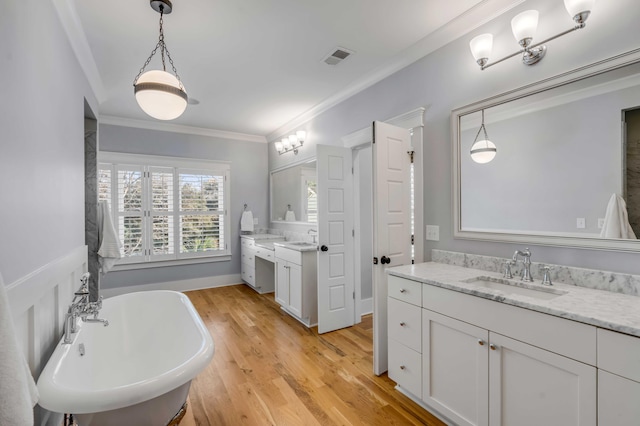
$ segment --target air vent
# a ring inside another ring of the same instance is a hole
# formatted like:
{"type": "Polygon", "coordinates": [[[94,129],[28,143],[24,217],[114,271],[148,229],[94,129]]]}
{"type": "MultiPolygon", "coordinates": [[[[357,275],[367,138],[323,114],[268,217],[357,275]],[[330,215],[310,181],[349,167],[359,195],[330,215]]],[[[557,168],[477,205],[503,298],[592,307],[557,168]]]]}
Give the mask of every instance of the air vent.
{"type": "Polygon", "coordinates": [[[323,61],[329,65],[336,65],[354,53],[354,52],[344,48],[340,47],[325,57],[323,61]]]}

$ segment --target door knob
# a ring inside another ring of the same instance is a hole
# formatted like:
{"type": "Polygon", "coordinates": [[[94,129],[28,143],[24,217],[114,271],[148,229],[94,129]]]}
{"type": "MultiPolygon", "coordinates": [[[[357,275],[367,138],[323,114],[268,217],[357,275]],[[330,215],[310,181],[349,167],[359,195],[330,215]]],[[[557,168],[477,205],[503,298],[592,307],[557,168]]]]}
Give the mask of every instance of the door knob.
{"type": "Polygon", "coordinates": [[[320,249],[320,250],[324,252],[328,251],[328,247],[326,245],[322,245],[320,249]]]}
{"type": "Polygon", "coordinates": [[[387,256],[382,256],[380,260],[381,263],[384,264],[389,264],[391,262],[390,258],[386,257],[387,256]]]}

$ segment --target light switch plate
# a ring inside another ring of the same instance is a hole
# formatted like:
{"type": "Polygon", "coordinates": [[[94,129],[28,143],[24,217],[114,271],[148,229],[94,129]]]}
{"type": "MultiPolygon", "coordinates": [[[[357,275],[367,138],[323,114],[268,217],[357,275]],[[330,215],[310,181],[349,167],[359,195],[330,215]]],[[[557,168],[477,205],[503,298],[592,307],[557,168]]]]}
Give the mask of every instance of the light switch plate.
{"type": "Polygon", "coordinates": [[[426,225],[426,240],[433,241],[439,241],[439,226],[435,225],[426,225]]]}
{"type": "Polygon", "coordinates": [[[586,222],[585,218],[577,218],[577,220],[576,225],[577,229],[585,229],[586,227],[586,222]]]}

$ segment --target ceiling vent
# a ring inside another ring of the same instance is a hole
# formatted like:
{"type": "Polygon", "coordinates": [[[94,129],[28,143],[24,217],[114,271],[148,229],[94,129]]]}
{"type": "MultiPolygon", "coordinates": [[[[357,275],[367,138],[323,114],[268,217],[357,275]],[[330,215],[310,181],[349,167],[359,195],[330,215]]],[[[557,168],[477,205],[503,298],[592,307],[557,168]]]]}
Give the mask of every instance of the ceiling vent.
{"type": "Polygon", "coordinates": [[[354,52],[344,48],[338,47],[331,53],[324,58],[324,62],[329,65],[336,65],[354,53],[354,52]]]}

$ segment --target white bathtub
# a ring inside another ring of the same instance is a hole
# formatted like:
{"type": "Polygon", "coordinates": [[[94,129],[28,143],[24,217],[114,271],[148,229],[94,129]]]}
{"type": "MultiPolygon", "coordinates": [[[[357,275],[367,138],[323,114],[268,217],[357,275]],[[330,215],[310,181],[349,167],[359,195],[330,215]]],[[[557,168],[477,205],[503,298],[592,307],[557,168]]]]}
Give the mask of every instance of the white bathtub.
{"type": "Polygon", "coordinates": [[[214,352],[214,345],[210,335],[189,299],[181,293],[170,291],[151,291],[126,294],[105,300],[99,317],[109,320],[109,326],[105,327],[100,323],[79,323],[80,331],[75,335],[72,345],[59,343],[39,378],[40,405],[50,411],[75,414],[80,426],[118,424],[165,426],[179,410],[186,398],[191,380],[210,363],[214,352]],[[81,356],[82,345],[85,352],[81,356]]]}

